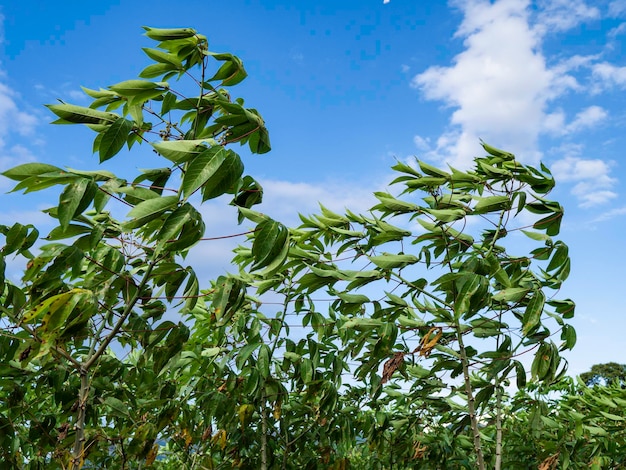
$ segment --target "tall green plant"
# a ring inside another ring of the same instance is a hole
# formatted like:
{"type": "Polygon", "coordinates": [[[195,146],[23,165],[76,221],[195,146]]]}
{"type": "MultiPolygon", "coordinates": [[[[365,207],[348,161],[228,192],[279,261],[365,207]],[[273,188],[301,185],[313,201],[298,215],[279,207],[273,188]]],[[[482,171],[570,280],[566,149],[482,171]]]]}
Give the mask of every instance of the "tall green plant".
{"type": "MultiPolygon", "coordinates": [[[[559,233],[563,210],[559,203],[545,198],[555,184],[547,168],[522,165],[512,154],[482,144],[488,155],[475,159],[472,170],[440,169],[419,160],[414,167],[400,162],[393,169],[400,174],[393,183],[402,187],[401,194],[374,193],[379,202],[365,215],[334,213],[323,207],[320,214],[301,218],[304,224],[290,232],[289,260],[281,267],[251,275],[260,293],[274,289],[283,294],[291,312],[301,314],[303,326],[310,325],[319,337],[341,343],[341,350],[332,352],[344,365],[353,360],[354,380],[344,386],[368,397],[359,404],[373,410],[377,418],[367,438],[377,440],[376,427],[415,437],[414,459],[428,458],[428,449],[435,450],[431,438],[438,425],[462,435],[469,431],[476,467],[482,469],[490,462],[500,469],[506,440],[502,429],[505,388],[514,376],[519,389],[525,387],[528,370],[522,356],[533,354],[530,374],[533,381],[553,382],[566,372],[560,353],[575,346],[575,329],[565,321],[574,315],[574,302],[553,298],[571,271],[567,244],[553,238],[559,233]],[[396,403],[395,396],[424,410],[391,424],[385,403],[396,403]],[[494,454],[485,456],[482,429],[486,422],[496,423],[494,454]],[[559,345],[553,341],[555,334],[562,340],[559,345]]],[[[326,350],[298,350],[300,368],[306,364],[311,378],[324,369],[326,350]]],[[[240,249],[237,259],[244,267],[253,263],[254,250],[240,249]]],[[[249,210],[241,210],[254,221],[257,216],[249,210]]]]}
{"type": "MultiPolygon", "coordinates": [[[[27,163],[5,171],[4,176],[18,182],[12,191],[33,192],[60,185],[59,203],[44,211],[59,224],[38,245],[39,235],[35,226],[18,224],[0,226],[4,241],[0,254],[0,310],[2,321],[0,352],[4,380],[0,384],[0,395],[5,405],[0,411],[0,459],[11,468],[81,468],[87,460],[93,465],[125,468],[132,463],[155,461],[156,439],[175,435],[180,429],[171,428],[178,416],[186,410],[176,383],[181,364],[181,353],[190,333],[187,323],[161,319],[167,311],[191,312],[203,295],[193,267],[182,264],[185,254],[204,237],[205,225],[198,204],[225,194],[232,195],[232,204],[246,209],[261,201],[262,187],[245,172],[240,156],[227,146],[234,143],[247,144],[254,154],[270,151],[268,132],[259,113],[231,95],[230,88],[247,78],[241,60],[230,54],[209,51],[207,38],[192,29],[160,29],[145,27],[147,37],[157,42],[155,47],[142,49],[152,62],[135,78],[98,90],[82,88],[92,101],[88,108],[63,102],[47,106],[57,117],[56,124],[83,124],[96,133],[92,148],[102,163],[143,142],[151,146],[159,163],[132,176],[119,177],[109,171],[61,168],[45,163],[27,163]],[[27,261],[21,284],[5,278],[6,258],[18,254],[27,261]]],[[[257,249],[266,264],[274,261],[275,253],[263,245],[257,249]]]]}

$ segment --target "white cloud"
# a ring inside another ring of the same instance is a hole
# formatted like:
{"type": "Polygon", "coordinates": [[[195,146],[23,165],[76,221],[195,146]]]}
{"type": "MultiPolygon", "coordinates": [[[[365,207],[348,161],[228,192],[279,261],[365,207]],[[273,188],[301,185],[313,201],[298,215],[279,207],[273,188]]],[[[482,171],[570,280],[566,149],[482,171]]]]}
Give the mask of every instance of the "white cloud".
{"type": "Polygon", "coordinates": [[[620,207],[608,211],[603,213],[591,222],[594,223],[604,222],[621,216],[626,215],[626,207],[620,207]]]}
{"type": "Polygon", "coordinates": [[[608,9],[609,15],[613,17],[620,17],[626,13],[626,0],[615,0],[610,2],[608,9]]]}
{"type": "Polygon", "coordinates": [[[38,121],[34,115],[20,109],[16,103],[17,93],[4,84],[0,82],[0,146],[4,145],[9,136],[16,133],[21,136],[28,136],[32,134],[38,121]]]}
{"type": "Polygon", "coordinates": [[[539,7],[538,20],[538,27],[544,30],[556,31],[554,30],[563,31],[569,29],[585,21],[597,19],[601,16],[598,8],[588,6],[584,0],[543,0],[537,3],[539,7]]]}
{"type": "Polygon", "coordinates": [[[554,176],[557,181],[570,182],[576,183],[570,192],[579,200],[579,206],[585,208],[603,204],[617,197],[617,194],[610,189],[616,184],[617,179],[610,177],[611,165],[602,160],[596,159],[584,159],[572,156],[569,156],[555,162],[551,167],[554,176]]]}
{"type": "Polygon", "coordinates": [[[591,106],[576,114],[575,118],[565,129],[567,133],[573,133],[594,126],[605,119],[608,115],[607,111],[599,106],[591,106]]]}
{"type": "Polygon", "coordinates": [[[625,22],[612,29],[607,33],[607,36],[612,39],[618,38],[616,37],[623,34],[626,32],[626,22],[625,22]]]}
{"type": "Polygon", "coordinates": [[[607,62],[603,62],[592,65],[592,76],[597,81],[595,84],[597,92],[603,89],[611,88],[615,86],[620,87],[626,87],[626,67],[616,66],[607,62]]]}
{"type": "Polygon", "coordinates": [[[418,150],[422,151],[426,151],[430,150],[431,147],[430,142],[430,138],[425,138],[415,134],[414,139],[414,143],[418,150]]]}
{"type": "Polygon", "coordinates": [[[465,17],[456,35],[464,37],[465,50],[457,55],[450,67],[431,67],[414,78],[412,85],[422,90],[426,99],[441,100],[454,109],[450,120],[451,127],[438,139],[436,153],[456,166],[467,166],[476,153],[480,153],[479,139],[514,152],[522,159],[536,161],[539,155],[536,149],[536,143],[546,116],[546,106],[549,100],[576,86],[576,81],[561,70],[548,69],[545,58],[540,52],[541,36],[529,23],[528,0],[501,0],[495,3],[479,0],[466,2],[464,9],[465,17]]]}

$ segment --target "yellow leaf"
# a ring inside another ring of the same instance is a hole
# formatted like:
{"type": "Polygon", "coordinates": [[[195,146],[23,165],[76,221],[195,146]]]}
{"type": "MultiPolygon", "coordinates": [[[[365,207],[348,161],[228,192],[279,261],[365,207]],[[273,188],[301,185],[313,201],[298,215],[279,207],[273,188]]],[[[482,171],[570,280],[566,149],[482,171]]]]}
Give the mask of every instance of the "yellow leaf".
{"type": "Polygon", "coordinates": [[[428,357],[433,349],[437,344],[442,335],[442,327],[432,327],[427,334],[423,336],[418,347],[420,356],[428,357]],[[434,336],[430,336],[434,333],[434,336]]]}

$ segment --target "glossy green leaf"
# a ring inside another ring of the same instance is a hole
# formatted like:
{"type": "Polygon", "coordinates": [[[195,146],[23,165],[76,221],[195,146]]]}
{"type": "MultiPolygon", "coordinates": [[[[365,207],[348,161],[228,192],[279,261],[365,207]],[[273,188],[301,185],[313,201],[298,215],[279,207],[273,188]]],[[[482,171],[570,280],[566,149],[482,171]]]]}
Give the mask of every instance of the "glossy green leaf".
{"type": "Polygon", "coordinates": [[[368,256],[368,259],[372,262],[378,267],[382,269],[387,269],[402,268],[408,265],[413,264],[418,262],[419,260],[416,256],[412,255],[398,255],[384,254],[386,255],[374,256],[368,256]]]}
{"type": "Polygon", "coordinates": [[[165,89],[169,88],[169,85],[165,82],[152,82],[144,80],[128,80],[108,87],[113,91],[123,96],[131,97],[148,90],[153,90],[158,88],[165,89]]]}
{"type": "Polygon", "coordinates": [[[74,183],[67,185],[60,197],[58,209],[58,215],[59,221],[63,230],[67,229],[69,223],[77,214],[82,201],[85,196],[90,196],[91,200],[95,194],[95,191],[93,187],[93,183],[89,180],[84,178],[80,178],[74,183]]]}
{"type": "Polygon", "coordinates": [[[523,327],[522,331],[524,335],[528,335],[532,331],[539,325],[545,302],[545,294],[540,290],[534,292],[526,307],[522,321],[523,327]]]}
{"type": "Polygon", "coordinates": [[[123,224],[124,230],[131,230],[140,227],[150,221],[161,216],[167,211],[177,206],[179,200],[177,196],[165,196],[146,200],[139,203],[127,214],[127,217],[131,219],[123,224]]]}
{"type": "Polygon", "coordinates": [[[511,207],[511,201],[508,196],[491,196],[487,197],[483,197],[479,198],[477,203],[474,207],[474,212],[478,214],[484,214],[486,213],[504,210],[509,210],[511,207]]]}
{"type": "Polygon", "coordinates": [[[255,262],[252,269],[259,269],[269,265],[280,254],[284,247],[288,242],[288,231],[285,226],[273,220],[268,220],[259,224],[256,231],[252,248],[252,253],[255,262]]]}
{"type": "Polygon", "coordinates": [[[161,41],[189,38],[194,36],[197,34],[195,30],[190,28],[172,28],[168,29],[147,27],[148,26],[143,26],[143,28],[146,32],[145,35],[154,40],[161,41]]]}
{"type": "Polygon", "coordinates": [[[182,163],[194,158],[207,150],[206,143],[213,145],[211,139],[198,139],[196,140],[179,140],[163,141],[152,143],[151,144],[159,154],[175,163],[182,163]]]}
{"type": "Polygon", "coordinates": [[[257,367],[262,378],[266,378],[270,376],[270,364],[271,354],[269,346],[266,344],[262,344],[259,349],[257,361],[257,367]]]}
{"type": "Polygon", "coordinates": [[[27,164],[22,164],[0,173],[4,176],[15,181],[22,181],[30,177],[48,173],[59,174],[64,171],[60,168],[52,165],[41,163],[25,163],[27,164]]]}
{"type": "Polygon", "coordinates": [[[80,124],[111,124],[120,118],[119,115],[107,112],[100,111],[90,108],[68,104],[58,104],[56,105],[46,105],[51,111],[59,117],[61,122],[80,124]]]}
{"type": "Polygon", "coordinates": [[[123,118],[120,118],[113,123],[102,135],[99,147],[99,158],[101,163],[115,156],[122,148],[126,142],[129,134],[133,129],[133,123],[130,121],[123,118]]]}

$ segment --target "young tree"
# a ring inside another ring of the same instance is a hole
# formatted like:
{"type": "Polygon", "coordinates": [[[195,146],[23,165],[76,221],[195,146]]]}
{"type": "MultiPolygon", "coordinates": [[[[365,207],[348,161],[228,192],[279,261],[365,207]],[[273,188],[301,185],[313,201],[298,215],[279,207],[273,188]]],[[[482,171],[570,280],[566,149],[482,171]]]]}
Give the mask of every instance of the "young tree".
{"type": "Polygon", "coordinates": [[[167,311],[188,314],[203,297],[193,267],[182,265],[186,252],[203,238],[206,225],[196,205],[224,194],[232,194],[232,204],[248,208],[261,201],[262,190],[255,180],[245,175],[243,161],[228,145],[235,143],[247,144],[253,153],[265,153],[271,148],[263,119],[255,109],[245,107],[242,98],[232,99],[229,89],[247,77],[240,59],[230,54],[209,51],[207,38],[192,29],[160,29],[145,27],[147,37],[157,42],[156,47],[142,49],[153,62],[141,71],[139,79],[128,80],[100,90],[82,89],[93,100],[88,108],[63,102],[47,106],[61,124],[84,124],[96,133],[93,148],[102,163],[139,143],[149,143],[160,163],[135,175],[119,177],[109,171],[65,169],[44,163],[27,163],[3,172],[4,176],[18,182],[13,191],[33,192],[60,185],[59,203],[45,211],[59,223],[37,246],[39,235],[35,226],[18,224],[0,226],[4,241],[0,254],[0,309],[2,321],[0,352],[4,379],[0,384],[0,395],[5,405],[0,411],[0,459],[11,468],[80,468],[87,460],[98,467],[127,468],[131,463],[155,461],[155,441],[180,432],[173,425],[186,406],[176,382],[181,369],[180,354],[189,336],[188,323],[161,319],[167,311]],[[5,278],[6,257],[20,255],[27,261],[21,284],[5,278]]]}
{"type": "MultiPolygon", "coordinates": [[[[343,386],[361,397],[355,405],[373,410],[375,418],[366,438],[373,445],[379,430],[389,429],[395,435],[411,436],[413,443],[402,452],[416,460],[435,453],[439,431],[450,430],[456,435],[470,434],[476,468],[484,469],[488,462],[501,469],[503,451],[504,389],[513,374],[520,389],[526,385],[527,369],[519,356],[534,353],[530,374],[533,380],[552,382],[565,373],[559,351],[572,348],[576,340],[574,329],[564,321],[574,315],[574,302],[552,297],[569,274],[570,266],[567,244],[553,239],[559,232],[563,209],[558,203],[545,198],[555,184],[546,166],[539,169],[521,164],[512,154],[482,144],[488,155],[475,159],[472,170],[440,169],[419,160],[414,167],[400,162],[393,169],[400,174],[393,182],[403,186],[400,197],[386,192],[374,193],[379,202],[365,215],[333,213],[323,207],[320,214],[302,218],[303,225],[291,231],[288,261],[280,268],[266,270],[247,278],[262,292],[272,288],[284,296],[285,305],[293,304],[289,311],[301,314],[303,326],[310,324],[320,339],[341,343],[341,350],[313,348],[299,350],[296,369],[306,367],[307,378],[316,380],[324,369],[327,354],[343,362],[356,361],[355,382],[343,386]],[[418,407],[403,419],[392,419],[386,409],[401,396],[408,409],[418,407]],[[486,457],[482,429],[486,422],[495,422],[494,452],[486,457]],[[557,346],[551,338],[558,333],[563,343],[557,346]],[[329,304],[327,313],[315,306],[321,303],[329,304]],[[527,255],[520,250],[531,244],[527,255]],[[421,192],[421,201],[412,196],[421,192]]],[[[245,267],[257,259],[253,250],[241,249],[237,259],[245,267]]],[[[257,222],[257,214],[245,209],[240,212],[257,222]]],[[[260,233],[254,233],[254,244],[259,243],[260,233]]]]}

